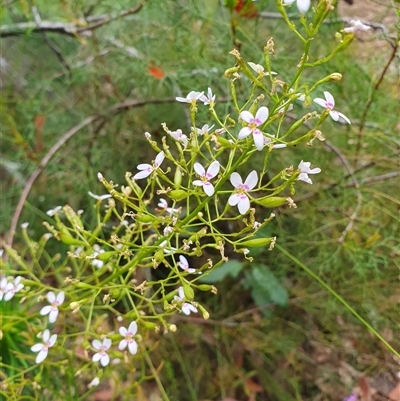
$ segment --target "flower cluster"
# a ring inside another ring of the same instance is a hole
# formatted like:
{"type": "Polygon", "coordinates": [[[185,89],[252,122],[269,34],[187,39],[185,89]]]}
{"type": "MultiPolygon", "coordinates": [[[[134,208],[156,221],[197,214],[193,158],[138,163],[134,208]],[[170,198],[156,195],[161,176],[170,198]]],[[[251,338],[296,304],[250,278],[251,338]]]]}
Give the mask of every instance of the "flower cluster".
{"type": "MultiPolygon", "coordinates": [[[[122,327],[119,328],[119,333],[124,338],[119,342],[118,349],[121,351],[125,350],[126,347],[128,350],[131,355],[135,355],[138,350],[138,346],[134,338],[137,332],[137,323],[134,321],[132,321],[128,328],[122,327]]],[[[108,352],[112,345],[112,340],[106,337],[100,341],[96,339],[92,341],[92,347],[97,351],[92,357],[92,362],[99,362],[104,367],[108,365],[110,361],[110,356],[109,358],[108,352]]]]}
{"type": "Polygon", "coordinates": [[[4,300],[5,301],[9,301],[13,298],[16,293],[20,291],[20,290],[25,287],[23,283],[21,283],[22,277],[18,276],[14,278],[10,276],[3,276],[0,280],[0,301],[4,300]]]}

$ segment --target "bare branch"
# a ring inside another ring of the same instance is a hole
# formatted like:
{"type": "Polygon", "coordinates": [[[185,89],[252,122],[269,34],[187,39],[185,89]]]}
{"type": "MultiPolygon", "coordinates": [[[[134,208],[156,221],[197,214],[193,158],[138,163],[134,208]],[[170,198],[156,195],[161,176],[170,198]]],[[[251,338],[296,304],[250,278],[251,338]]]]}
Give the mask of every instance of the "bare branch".
{"type": "Polygon", "coordinates": [[[0,37],[6,37],[23,35],[28,32],[32,33],[49,32],[58,33],[73,36],[92,31],[114,20],[139,12],[147,0],[145,0],[136,7],[125,10],[115,15],[106,15],[89,17],[85,20],[82,20],[76,23],[66,23],[54,21],[43,21],[37,18],[36,17],[34,22],[25,22],[0,26],[0,37]],[[94,21],[93,24],[89,22],[94,21]]]}

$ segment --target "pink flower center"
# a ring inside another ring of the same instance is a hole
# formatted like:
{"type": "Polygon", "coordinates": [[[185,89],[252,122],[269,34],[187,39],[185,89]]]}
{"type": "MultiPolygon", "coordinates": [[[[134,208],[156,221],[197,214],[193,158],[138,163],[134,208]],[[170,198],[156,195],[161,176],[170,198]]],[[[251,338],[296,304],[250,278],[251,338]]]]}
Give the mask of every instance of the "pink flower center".
{"type": "Polygon", "coordinates": [[[332,110],[334,106],[332,103],[328,102],[326,102],[326,106],[327,108],[332,110]]]}

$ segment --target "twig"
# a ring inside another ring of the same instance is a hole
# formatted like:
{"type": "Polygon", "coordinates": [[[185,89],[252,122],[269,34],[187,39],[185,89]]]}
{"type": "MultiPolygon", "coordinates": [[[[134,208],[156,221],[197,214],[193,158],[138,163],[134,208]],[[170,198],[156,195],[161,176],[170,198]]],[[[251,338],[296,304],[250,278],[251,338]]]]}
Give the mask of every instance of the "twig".
{"type": "Polygon", "coordinates": [[[149,0],[145,0],[136,7],[125,10],[113,16],[109,15],[95,16],[89,17],[85,20],[83,20],[78,23],[66,23],[54,21],[45,21],[25,22],[8,25],[4,25],[0,26],[0,37],[6,37],[22,35],[29,31],[33,33],[44,32],[50,32],[63,34],[71,36],[75,36],[80,33],[92,31],[114,20],[139,12],[144,5],[149,0]],[[87,21],[96,21],[91,24],[87,24],[87,21]]]}
{"type": "Polygon", "coordinates": [[[392,48],[392,51],[389,58],[378,79],[374,86],[370,96],[364,109],[363,115],[362,115],[359,128],[357,135],[357,141],[356,145],[354,161],[354,165],[358,164],[357,163],[358,155],[361,148],[362,139],[364,126],[366,121],[367,115],[372,104],[376,93],[383,80],[390,65],[394,59],[396,55],[399,45],[398,41],[396,44],[391,44],[392,48]]]}
{"type": "MultiPolygon", "coordinates": [[[[51,41],[46,32],[41,33],[47,44],[50,48],[53,51],[60,62],[66,69],[69,75],[70,75],[71,71],[71,69],[69,65],[62,54],[59,48],[51,41]]],[[[35,19],[35,23],[39,24],[41,23],[41,19],[40,15],[36,6],[31,6],[33,7],[31,9],[35,19]]]]}
{"type": "MultiPolygon", "coordinates": [[[[378,30],[382,30],[382,31],[386,37],[388,33],[387,27],[383,24],[367,20],[359,20],[365,25],[367,25],[374,29],[378,30]]],[[[328,24],[343,23],[350,24],[350,21],[356,18],[345,17],[337,18],[327,19],[323,21],[324,24],[328,24]]],[[[258,17],[265,19],[284,19],[280,13],[270,12],[260,12],[258,17]]],[[[289,19],[300,19],[301,14],[297,13],[291,13],[287,15],[289,19]]]]}
{"type": "Polygon", "coordinates": [[[7,235],[6,243],[11,247],[12,246],[15,233],[22,210],[35,181],[46,167],[51,159],[63,145],[67,143],[71,138],[83,128],[96,121],[107,118],[106,115],[113,114],[115,115],[123,111],[131,108],[142,107],[149,104],[157,104],[170,103],[175,101],[174,97],[166,99],[156,99],[140,101],[134,100],[130,100],[114,105],[103,114],[98,114],[87,117],[80,123],[61,136],[61,138],[50,148],[37,167],[27,180],[26,184],[17,204],[16,208],[12,217],[10,229],[7,235]]]}
{"type": "MultiPolygon", "coordinates": [[[[394,178],[400,176],[400,171],[394,171],[396,172],[392,172],[381,175],[376,176],[368,177],[360,181],[359,184],[365,184],[374,182],[381,181],[388,179],[394,178]]],[[[350,187],[354,186],[354,183],[348,183],[344,186],[346,187],[350,187]]]]}

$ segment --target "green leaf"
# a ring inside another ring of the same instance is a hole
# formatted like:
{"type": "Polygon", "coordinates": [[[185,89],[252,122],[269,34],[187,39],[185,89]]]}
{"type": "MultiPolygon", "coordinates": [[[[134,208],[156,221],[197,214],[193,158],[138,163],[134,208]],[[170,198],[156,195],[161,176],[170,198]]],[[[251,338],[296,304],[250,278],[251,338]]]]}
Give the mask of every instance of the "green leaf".
{"type": "Polygon", "coordinates": [[[208,274],[202,277],[198,280],[203,283],[213,284],[221,281],[230,275],[232,278],[236,278],[241,271],[243,267],[243,263],[237,260],[231,260],[218,267],[213,270],[208,274]]]}
{"type": "Polygon", "coordinates": [[[270,269],[264,265],[255,265],[246,276],[246,283],[248,288],[250,288],[253,299],[258,306],[263,306],[271,302],[272,302],[280,306],[286,306],[288,299],[288,293],[270,269]]]}

